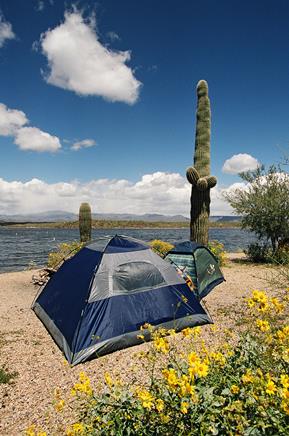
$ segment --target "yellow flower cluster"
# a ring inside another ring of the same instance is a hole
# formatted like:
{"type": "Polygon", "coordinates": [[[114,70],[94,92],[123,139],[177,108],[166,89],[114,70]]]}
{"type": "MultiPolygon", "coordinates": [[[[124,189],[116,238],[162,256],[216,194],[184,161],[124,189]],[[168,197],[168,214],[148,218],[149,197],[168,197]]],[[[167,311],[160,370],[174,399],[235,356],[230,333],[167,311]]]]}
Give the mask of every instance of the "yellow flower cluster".
{"type": "Polygon", "coordinates": [[[79,383],[76,383],[71,391],[71,395],[75,396],[78,393],[83,393],[89,396],[90,396],[93,394],[93,390],[92,390],[89,377],[87,376],[85,372],[80,372],[79,377],[79,383]]]}
{"type": "Polygon", "coordinates": [[[267,296],[263,291],[255,290],[252,293],[252,297],[247,300],[248,306],[251,308],[256,307],[258,311],[263,313],[268,311],[269,309],[268,297],[267,296]]]}
{"type": "Polygon", "coordinates": [[[30,425],[25,431],[25,435],[28,436],[47,436],[47,432],[43,431],[37,431],[35,425],[30,425]]]}
{"type": "Polygon", "coordinates": [[[205,377],[208,375],[209,367],[209,363],[208,359],[206,359],[202,360],[195,352],[191,352],[188,356],[189,369],[188,370],[191,377],[192,378],[196,377],[194,376],[201,377],[205,377]]]}
{"type": "Polygon", "coordinates": [[[279,342],[284,343],[289,342],[289,325],[287,325],[282,328],[284,329],[281,329],[277,330],[276,335],[277,338],[279,342]]]}
{"type": "Polygon", "coordinates": [[[210,355],[209,356],[210,360],[218,364],[222,367],[226,364],[226,357],[220,352],[212,352],[208,354],[210,355]]]}
{"type": "Polygon", "coordinates": [[[253,383],[254,381],[254,375],[253,377],[252,372],[249,368],[246,373],[242,375],[241,379],[244,384],[246,384],[253,383]]]}
{"type": "Polygon", "coordinates": [[[192,337],[196,338],[200,335],[201,329],[201,327],[199,326],[192,328],[189,327],[182,330],[182,333],[184,337],[192,337]]]}
{"type": "Polygon", "coordinates": [[[263,332],[266,332],[270,330],[270,325],[268,321],[266,320],[262,320],[258,319],[257,321],[256,319],[256,324],[259,329],[263,332]]]}
{"type": "Polygon", "coordinates": [[[142,390],[137,389],[136,392],[138,398],[141,402],[143,408],[150,410],[154,407],[156,411],[160,413],[164,410],[165,404],[163,400],[161,399],[156,399],[151,393],[144,389],[142,390]]]}
{"type": "Polygon", "coordinates": [[[187,375],[183,374],[179,377],[175,369],[171,368],[167,369],[164,369],[162,372],[165,379],[170,389],[176,391],[180,397],[190,396],[191,398],[195,400],[195,391],[194,387],[191,382],[191,381],[187,375]]]}
{"type": "Polygon", "coordinates": [[[170,347],[167,339],[162,337],[156,337],[154,340],[154,346],[156,350],[166,354],[169,352],[170,347]]]}
{"type": "Polygon", "coordinates": [[[67,429],[66,430],[66,436],[73,436],[80,435],[84,434],[85,430],[85,428],[84,424],[80,423],[74,423],[72,426],[67,429]]]}
{"type": "Polygon", "coordinates": [[[280,382],[282,387],[281,391],[281,395],[282,399],[281,407],[284,412],[289,415],[289,375],[287,374],[281,374],[280,377],[280,382]]]}

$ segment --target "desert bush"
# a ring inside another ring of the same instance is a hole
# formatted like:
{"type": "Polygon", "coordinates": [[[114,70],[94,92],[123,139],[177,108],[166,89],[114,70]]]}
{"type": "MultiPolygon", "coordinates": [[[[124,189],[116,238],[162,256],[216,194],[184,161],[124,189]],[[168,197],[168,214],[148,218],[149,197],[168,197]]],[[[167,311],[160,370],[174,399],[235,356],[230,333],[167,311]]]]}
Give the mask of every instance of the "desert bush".
{"type": "Polygon", "coordinates": [[[67,435],[169,435],[269,435],[287,435],[289,431],[289,336],[288,314],[289,288],[278,297],[271,298],[261,291],[255,290],[247,300],[246,321],[244,330],[233,349],[228,340],[221,345],[219,350],[209,350],[201,340],[198,347],[193,339],[199,332],[200,328],[187,328],[177,335],[173,330],[167,331],[147,325],[142,327],[150,332],[152,341],[146,351],[139,353],[139,363],[146,373],[139,384],[123,385],[121,380],[113,379],[109,373],[105,374],[106,388],[102,394],[95,394],[90,380],[84,372],[79,373],[79,381],[73,388],[71,394],[79,399],[80,411],[80,420],[67,429],[67,435]]]}
{"type": "Polygon", "coordinates": [[[224,248],[224,244],[216,240],[212,240],[208,242],[208,247],[212,252],[217,259],[220,266],[224,266],[226,262],[226,253],[224,248]]]}
{"type": "Polygon", "coordinates": [[[151,246],[152,250],[163,257],[175,246],[167,242],[160,240],[152,240],[154,241],[150,241],[149,245],[151,246]]]}
{"type": "Polygon", "coordinates": [[[10,372],[4,367],[0,367],[0,384],[7,384],[11,383],[11,381],[19,374],[16,372],[10,372]]]}
{"type": "Polygon", "coordinates": [[[85,244],[77,241],[74,241],[70,243],[63,243],[59,244],[57,250],[50,253],[49,252],[47,266],[50,268],[54,269],[58,269],[62,262],[70,257],[74,256],[84,245],[85,244]]]}
{"type": "Polygon", "coordinates": [[[247,257],[251,262],[258,263],[267,263],[271,262],[270,258],[271,260],[272,251],[269,245],[265,243],[266,244],[256,243],[251,243],[246,250],[244,250],[245,253],[247,257]]]}
{"type": "Polygon", "coordinates": [[[280,265],[285,265],[289,264],[289,250],[285,247],[278,248],[274,253],[272,247],[266,243],[260,244],[262,243],[251,243],[248,247],[244,252],[250,261],[257,263],[268,263],[280,265]]]}

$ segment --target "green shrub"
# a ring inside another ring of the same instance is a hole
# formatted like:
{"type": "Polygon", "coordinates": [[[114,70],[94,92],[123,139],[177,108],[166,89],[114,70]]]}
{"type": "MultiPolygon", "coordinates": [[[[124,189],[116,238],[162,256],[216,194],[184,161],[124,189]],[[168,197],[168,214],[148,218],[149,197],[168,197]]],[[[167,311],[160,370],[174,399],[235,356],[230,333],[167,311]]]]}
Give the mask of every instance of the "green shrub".
{"type": "Polygon", "coordinates": [[[5,367],[0,367],[0,384],[9,384],[18,374],[17,372],[13,372],[11,373],[4,368],[5,367]]]}
{"type": "Polygon", "coordinates": [[[70,257],[74,256],[84,245],[85,244],[77,241],[74,241],[70,243],[63,243],[59,244],[57,250],[50,253],[49,252],[47,266],[50,268],[54,269],[58,269],[62,262],[70,257]]]}
{"type": "Polygon", "coordinates": [[[218,241],[216,240],[210,240],[208,244],[208,248],[209,248],[217,259],[220,266],[224,266],[226,262],[226,253],[224,249],[224,245],[218,241]]]}
{"type": "Polygon", "coordinates": [[[271,262],[271,255],[272,251],[270,246],[268,244],[264,243],[265,244],[257,243],[251,243],[246,250],[244,250],[245,253],[247,257],[251,262],[258,263],[267,263],[271,262]]]}
{"type": "Polygon", "coordinates": [[[154,252],[155,252],[163,257],[175,246],[167,242],[160,240],[154,240],[149,243],[149,244],[154,252]]]}
{"type": "Polygon", "coordinates": [[[250,244],[245,252],[246,255],[249,260],[255,263],[269,263],[274,264],[285,265],[289,264],[289,250],[285,247],[279,248],[273,253],[272,247],[267,244],[255,243],[250,244]]]}

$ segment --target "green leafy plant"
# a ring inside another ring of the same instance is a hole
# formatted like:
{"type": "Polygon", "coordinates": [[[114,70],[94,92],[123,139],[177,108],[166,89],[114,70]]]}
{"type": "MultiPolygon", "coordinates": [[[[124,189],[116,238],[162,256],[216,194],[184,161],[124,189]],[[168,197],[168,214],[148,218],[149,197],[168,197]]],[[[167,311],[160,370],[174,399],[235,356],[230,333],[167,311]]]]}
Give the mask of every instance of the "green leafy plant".
{"type": "Polygon", "coordinates": [[[59,244],[57,250],[50,253],[49,252],[47,266],[50,268],[54,269],[58,269],[59,267],[63,262],[65,260],[75,255],[84,245],[85,244],[77,241],[74,241],[70,243],[63,243],[59,244]]]}
{"type": "Polygon", "coordinates": [[[217,259],[220,266],[224,266],[226,263],[226,253],[224,248],[224,244],[216,240],[212,240],[208,242],[208,247],[212,252],[217,259]]]}
{"type": "Polygon", "coordinates": [[[253,171],[250,171],[240,174],[241,178],[247,183],[245,189],[238,189],[226,193],[225,197],[237,214],[241,216],[242,227],[248,229],[256,234],[260,240],[265,239],[271,244],[272,252],[274,256],[278,250],[279,246],[289,239],[289,174],[275,166],[271,166],[267,172],[264,167],[260,167],[253,171]]]}
{"type": "Polygon", "coordinates": [[[163,257],[174,247],[173,245],[167,242],[160,240],[154,240],[149,243],[149,244],[154,252],[155,252],[163,257]]]}

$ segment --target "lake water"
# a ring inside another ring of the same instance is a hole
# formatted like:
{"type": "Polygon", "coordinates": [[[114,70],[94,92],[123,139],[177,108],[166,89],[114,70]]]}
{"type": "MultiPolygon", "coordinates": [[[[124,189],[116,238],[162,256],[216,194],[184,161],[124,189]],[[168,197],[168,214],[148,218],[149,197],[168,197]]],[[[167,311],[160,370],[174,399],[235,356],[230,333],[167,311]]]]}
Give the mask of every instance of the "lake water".
{"type": "MultiPolygon", "coordinates": [[[[44,266],[47,261],[48,253],[56,249],[59,243],[79,240],[79,234],[77,229],[44,229],[26,228],[0,227],[0,272],[25,270],[32,261],[37,266],[44,266]]],[[[99,236],[121,234],[134,237],[148,242],[154,239],[159,239],[173,243],[182,240],[189,239],[189,229],[112,229],[108,230],[102,229],[92,230],[92,238],[95,239],[99,236]]],[[[217,229],[210,229],[209,238],[211,240],[215,239],[223,243],[226,251],[233,252],[242,250],[247,247],[249,243],[253,242],[256,238],[252,234],[240,229],[217,229]]]]}

